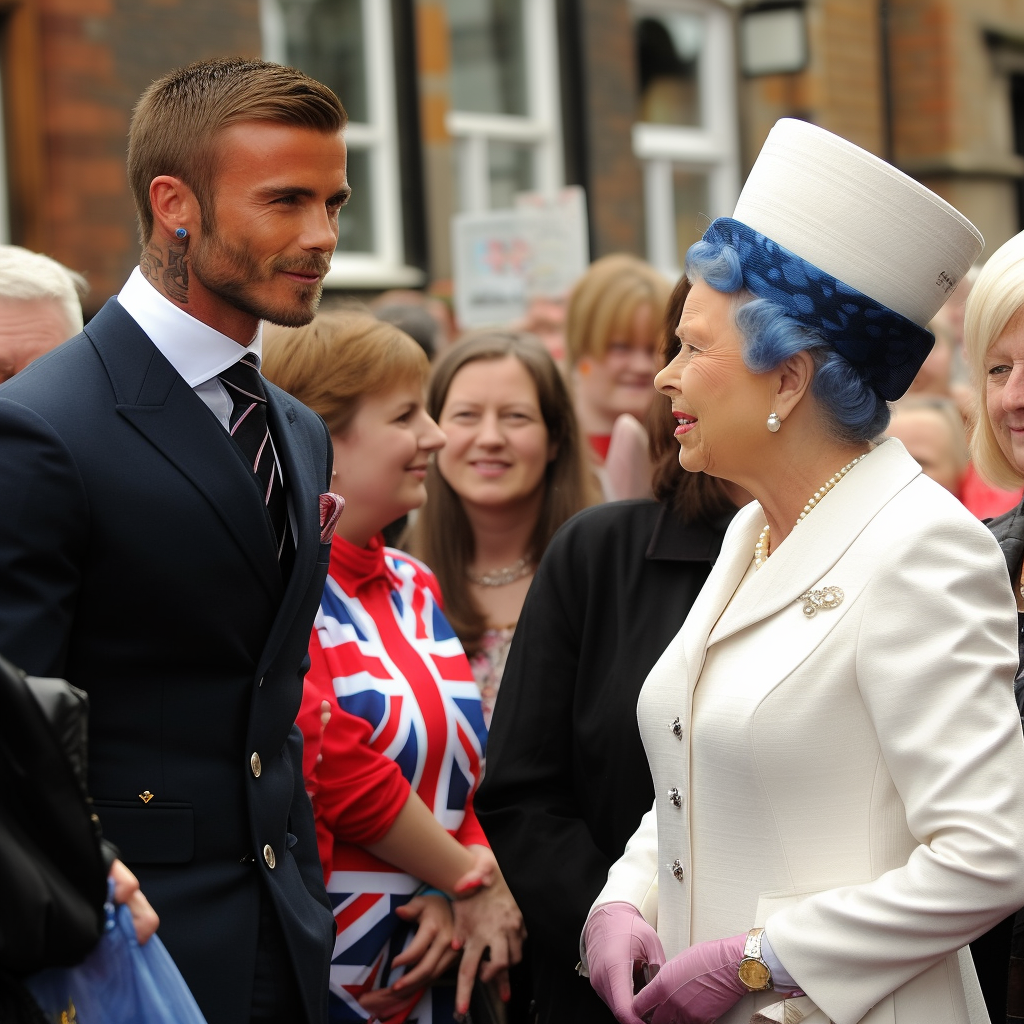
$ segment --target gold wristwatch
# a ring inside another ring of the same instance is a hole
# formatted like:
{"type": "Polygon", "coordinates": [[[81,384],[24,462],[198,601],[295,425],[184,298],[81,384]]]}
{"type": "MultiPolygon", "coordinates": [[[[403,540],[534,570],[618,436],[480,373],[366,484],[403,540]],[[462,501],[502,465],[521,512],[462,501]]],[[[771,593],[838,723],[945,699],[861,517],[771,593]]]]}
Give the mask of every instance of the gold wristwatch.
{"type": "Polygon", "coordinates": [[[738,966],[738,977],[740,982],[751,992],[767,991],[773,989],[773,983],[770,968],[761,956],[761,942],[764,929],[757,927],[750,930],[746,938],[742,957],[738,966]]]}

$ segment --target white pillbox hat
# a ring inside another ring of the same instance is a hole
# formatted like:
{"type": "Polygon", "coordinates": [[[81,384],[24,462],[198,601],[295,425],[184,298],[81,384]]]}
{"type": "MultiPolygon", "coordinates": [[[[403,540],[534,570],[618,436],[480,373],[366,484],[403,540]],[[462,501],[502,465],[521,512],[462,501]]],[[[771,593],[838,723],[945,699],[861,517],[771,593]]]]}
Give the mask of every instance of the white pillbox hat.
{"type": "Polygon", "coordinates": [[[733,217],[812,264],[924,328],[984,249],[984,238],[971,222],[936,194],[881,159],[842,138],[808,122],[783,118],[772,128],[739,197],[733,217]]]}

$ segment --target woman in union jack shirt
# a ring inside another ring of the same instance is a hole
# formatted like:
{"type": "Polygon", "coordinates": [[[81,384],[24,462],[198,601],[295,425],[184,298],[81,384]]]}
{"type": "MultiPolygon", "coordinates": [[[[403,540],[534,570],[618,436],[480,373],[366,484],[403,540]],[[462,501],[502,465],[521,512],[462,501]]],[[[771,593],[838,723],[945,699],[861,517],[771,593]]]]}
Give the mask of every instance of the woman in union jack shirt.
{"type": "Polygon", "coordinates": [[[268,377],[324,416],[336,455],[333,490],[345,497],[346,507],[333,538],[327,582],[311,636],[310,661],[298,722],[305,738],[304,772],[315,812],[320,854],[338,928],[329,981],[329,1016],[335,1022],[382,1020],[392,1024],[446,1024],[468,1009],[470,992],[485,947],[491,952],[479,973],[508,998],[506,967],[521,958],[522,921],[473,811],[472,798],[480,777],[486,739],[479,694],[461,644],[445,618],[435,577],[422,563],[383,544],[382,528],[424,503],[427,462],[446,440],[422,404],[429,363],[417,344],[399,330],[362,313],[323,313],[305,328],[267,330],[264,369],[268,377]],[[435,983],[452,968],[461,951],[457,988],[435,983]]]}

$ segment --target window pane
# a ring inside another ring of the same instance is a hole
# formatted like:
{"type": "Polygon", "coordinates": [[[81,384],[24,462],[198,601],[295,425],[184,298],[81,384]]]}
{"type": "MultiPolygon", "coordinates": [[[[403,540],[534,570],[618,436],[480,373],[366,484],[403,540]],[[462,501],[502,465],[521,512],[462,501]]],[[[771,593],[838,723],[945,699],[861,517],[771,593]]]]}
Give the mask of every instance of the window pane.
{"type": "Polygon", "coordinates": [[[374,229],[372,211],[372,191],[373,187],[370,170],[370,155],[368,151],[349,147],[348,153],[347,174],[352,193],[349,203],[341,210],[339,218],[339,235],[337,252],[374,253],[374,229]]]}
{"type": "Polygon", "coordinates": [[[682,268],[688,247],[701,238],[708,223],[709,202],[708,197],[708,177],[706,173],[675,166],[673,170],[673,196],[678,256],[677,265],[682,268]]]}
{"type": "Polygon", "coordinates": [[[285,32],[284,60],[288,65],[296,67],[332,88],[341,100],[351,120],[358,123],[369,122],[362,8],[362,0],[277,0],[282,15],[285,32]]]}
{"type": "Polygon", "coordinates": [[[513,207],[515,193],[530,190],[534,187],[533,166],[533,147],[509,142],[490,140],[488,144],[489,202],[490,209],[503,209],[513,207]]]}
{"type": "Polygon", "coordinates": [[[645,16],[636,24],[636,43],[640,101],[639,118],[641,122],[699,127],[701,123],[701,106],[699,66],[705,39],[704,17],[698,14],[677,12],[645,16]]]}
{"type": "Polygon", "coordinates": [[[523,0],[446,0],[451,44],[451,92],[453,109],[459,111],[528,116],[523,15],[523,0]]]}

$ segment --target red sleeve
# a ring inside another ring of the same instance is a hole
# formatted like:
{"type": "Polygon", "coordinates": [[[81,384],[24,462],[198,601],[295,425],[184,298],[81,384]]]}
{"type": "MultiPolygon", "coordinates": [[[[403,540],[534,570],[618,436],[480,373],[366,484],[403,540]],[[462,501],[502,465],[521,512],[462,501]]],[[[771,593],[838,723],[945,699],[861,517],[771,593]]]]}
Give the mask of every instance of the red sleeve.
{"type": "Polygon", "coordinates": [[[465,806],[465,815],[462,823],[455,834],[455,838],[464,846],[479,845],[491,848],[476,815],[471,794],[465,806]]]}
{"type": "Polygon", "coordinates": [[[335,695],[331,673],[315,629],[310,644],[310,669],[306,677],[299,721],[305,741],[303,767],[314,808],[319,833],[321,828],[337,840],[361,845],[376,842],[388,832],[409,796],[410,787],[396,762],[369,747],[372,730],[369,721],[342,710],[335,695]],[[325,699],[331,703],[331,716],[326,728],[320,728],[320,704],[325,699]]]}
{"type": "Polygon", "coordinates": [[[317,630],[313,628],[309,646],[310,667],[305,677],[301,705],[296,721],[303,735],[303,763],[302,768],[307,790],[312,798],[317,786],[317,760],[321,746],[321,731],[320,712],[321,702],[325,699],[334,704],[334,698],[330,675],[319,640],[317,630]]]}

